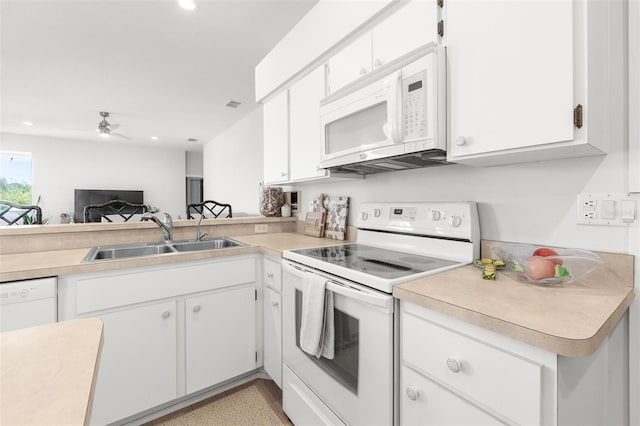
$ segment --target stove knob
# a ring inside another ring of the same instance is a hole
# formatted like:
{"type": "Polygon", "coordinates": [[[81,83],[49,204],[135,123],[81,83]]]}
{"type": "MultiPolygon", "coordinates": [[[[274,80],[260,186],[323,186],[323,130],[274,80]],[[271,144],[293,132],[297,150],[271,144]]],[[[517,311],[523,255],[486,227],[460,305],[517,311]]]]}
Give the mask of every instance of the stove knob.
{"type": "Polygon", "coordinates": [[[436,221],[440,219],[441,215],[441,213],[437,210],[431,210],[429,214],[429,218],[430,217],[432,221],[436,221]]]}
{"type": "Polygon", "coordinates": [[[374,210],[374,217],[380,217],[381,213],[381,209],[377,208],[375,209],[374,210]]]}
{"type": "Polygon", "coordinates": [[[366,212],[361,212],[361,218],[364,222],[365,221],[368,219],[368,213],[366,212]]]}
{"type": "Polygon", "coordinates": [[[451,216],[449,223],[452,227],[456,227],[460,226],[462,221],[461,217],[457,216],[451,216]]]}

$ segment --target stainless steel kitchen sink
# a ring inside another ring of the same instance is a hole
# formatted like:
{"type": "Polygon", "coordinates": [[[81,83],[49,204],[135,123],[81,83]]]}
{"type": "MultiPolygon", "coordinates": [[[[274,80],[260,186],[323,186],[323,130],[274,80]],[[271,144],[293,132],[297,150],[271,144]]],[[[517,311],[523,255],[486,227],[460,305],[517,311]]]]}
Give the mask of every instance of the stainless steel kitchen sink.
{"type": "Polygon", "coordinates": [[[194,240],[190,241],[182,241],[174,242],[173,246],[177,251],[182,252],[218,249],[236,247],[245,246],[246,244],[237,241],[226,237],[218,237],[212,239],[197,241],[194,240]]]}
{"type": "Polygon", "coordinates": [[[171,243],[147,244],[134,244],[107,246],[98,246],[92,248],[82,261],[84,263],[107,260],[112,260],[151,256],[172,253],[211,250],[235,247],[246,246],[246,244],[236,241],[226,237],[216,237],[216,238],[198,241],[193,240],[179,241],[171,243]]]}

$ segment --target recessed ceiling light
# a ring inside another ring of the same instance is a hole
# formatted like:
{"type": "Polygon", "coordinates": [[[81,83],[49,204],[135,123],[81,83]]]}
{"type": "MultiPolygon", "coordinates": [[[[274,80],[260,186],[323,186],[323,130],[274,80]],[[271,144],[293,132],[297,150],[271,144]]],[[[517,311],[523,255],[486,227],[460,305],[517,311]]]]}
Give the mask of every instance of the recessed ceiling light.
{"type": "Polygon", "coordinates": [[[22,124],[26,126],[33,126],[33,123],[29,121],[23,121],[22,124]]]}
{"type": "Polygon", "coordinates": [[[178,0],[178,4],[181,5],[179,6],[186,10],[194,10],[196,7],[195,1],[193,0],[178,0]]]}
{"type": "Polygon", "coordinates": [[[188,137],[187,142],[196,142],[199,140],[196,138],[189,138],[188,137]]]}
{"type": "Polygon", "coordinates": [[[156,140],[158,140],[158,137],[156,136],[151,136],[151,139],[155,141],[156,140]]]}
{"type": "Polygon", "coordinates": [[[231,100],[230,100],[224,105],[227,107],[233,108],[237,108],[241,103],[242,102],[231,100]]]}

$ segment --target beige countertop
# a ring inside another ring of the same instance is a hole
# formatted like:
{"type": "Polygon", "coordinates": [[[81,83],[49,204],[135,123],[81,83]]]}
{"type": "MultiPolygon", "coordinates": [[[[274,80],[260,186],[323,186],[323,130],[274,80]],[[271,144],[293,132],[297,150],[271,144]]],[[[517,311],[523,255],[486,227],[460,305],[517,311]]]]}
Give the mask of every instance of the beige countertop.
{"type": "MultiPolygon", "coordinates": [[[[586,356],[593,352],[610,332],[633,300],[633,256],[621,254],[599,253],[607,264],[570,285],[558,286],[541,286],[522,283],[508,277],[507,273],[499,272],[498,281],[481,280],[481,270],[474,266],[463,267],[396,286],[393,293],[396,298],[417,304],[558,354],[577,357],[586,356]]],[[[223,256],[252,253],[260,253],[280,257],[282,251],[339,244],[337,240],[317,238],[295,233],[268,233],[232,237],[249,245],[244,247],[185,253],[174,253],[123,260],[104,261],[84,264],[80,262],[90,248],[0,255],[0,282],[24,279],[202,259],[223,256]]]]}
{"type": "Polygon", "coordinates": [[[252,253],[263,253],[280,257],[283,250],[341,244],[337,240],[313,237],[294,233],[271,233],[242,236],[236,236],[232,238],[249,246],[232,248],[193,252],[171,253],[153,256],[114,260],[108,260],[89,263],[81,263],[91,247],[64,250],[44,251],[29,253],[6,254],[0,255],[0,283],[3,282],[44,277],[87,272],[92,272],[124,268],[203,259],[222,256],[252,253]]]}
{"type": "Polygon", "coordinates": [[[467,266],[402,284],[394,287],[393,295],[400,300],[411,302],[560,355],[575,357],[587,356],[594,352],[617,323],[633,300],[633,256],[607,253],[598,253],[606,263],[601,267],[572,283],[561,285],[537,285],[525,283],[516,280],[513,272],[499,271],[497,281],[482,280],[482,269],[472,265],[467,266]]]}
{"type": "Polygon", "coordinates": [[[91,318],[64,322],[0,333],[0,424],[4,426],[21,425],[83,425],[88,423],[102,341],[103,324],[100,319],[91,318]]]}

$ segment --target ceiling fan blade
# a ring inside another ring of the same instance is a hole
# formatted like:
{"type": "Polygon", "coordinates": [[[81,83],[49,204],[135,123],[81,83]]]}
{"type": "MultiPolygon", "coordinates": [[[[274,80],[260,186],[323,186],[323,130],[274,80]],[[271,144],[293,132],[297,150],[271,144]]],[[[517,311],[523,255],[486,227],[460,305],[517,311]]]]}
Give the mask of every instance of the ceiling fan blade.
{"type": "Polygon", "coordinates": [[[125,135],[117,133],[111,133],[111,136],[117,137],[125,139],[130,140],[131,138],[125,135]]]}
{"type": "Polygon", "coordinates": [[[110,124],[110,128],[111,130],[115,130],[119,128],[120,127],[122,127],[118,124],[110,124]]]}

